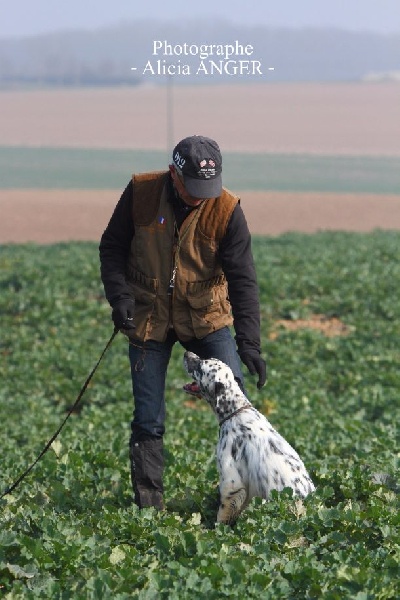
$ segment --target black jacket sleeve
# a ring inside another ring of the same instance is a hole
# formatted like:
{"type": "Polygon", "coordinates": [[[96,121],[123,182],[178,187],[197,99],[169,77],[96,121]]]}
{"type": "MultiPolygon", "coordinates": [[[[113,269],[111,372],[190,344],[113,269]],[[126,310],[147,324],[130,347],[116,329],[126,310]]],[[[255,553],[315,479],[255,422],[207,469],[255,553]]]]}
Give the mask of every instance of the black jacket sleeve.
{"type": "Polygon", "coordinates": [[[127,259],[130,249],[132,238],[134,234],[134,227],[132,213],[133,186],[131,180],[125,189],[101,238],[99,249],[101,278],[104,286],[106,297],[112,307],[119,300],[132,297],[126,282],[126,269],[127,259]]]}
{"type": "Polygon", "coordinates": [[[238,204],[235,208],[230,219],[225,236],[220,242],[219,253],[221,264],[227,280],[229,297],[231,303],[238,350],[240,354],[248,350],[255,350],[260,352],[260,316],[259,293],[254,262],[251,247],[251,238],[247,223],[241,206],[238,204]]]}

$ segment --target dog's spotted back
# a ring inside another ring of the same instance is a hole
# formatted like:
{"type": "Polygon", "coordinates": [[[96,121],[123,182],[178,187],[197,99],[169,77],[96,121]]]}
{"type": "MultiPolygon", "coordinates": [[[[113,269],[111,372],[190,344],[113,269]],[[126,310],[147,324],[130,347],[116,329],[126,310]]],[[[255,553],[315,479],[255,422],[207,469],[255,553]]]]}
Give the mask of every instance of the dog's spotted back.
{"type": "Polygon", "coordinates": [[[298,454],[282,436],[276,431],[265,417],[255,409],[240,388],[228,366],[217,359],[202,360],[195,354],[186,351],[184,359],[185,368],[199,386],[202,395],[213,409],[220,424],[220,433],[217,449],[217,462],[220,478],[220,488],[221,502],[216,521],[228,523],[234,522],[253,497],[257,496],[268,499],[272,489],[280,491],[286,487],[292,488],[296,495],[303,497],[316,490],[308,473],[298,454]]]}

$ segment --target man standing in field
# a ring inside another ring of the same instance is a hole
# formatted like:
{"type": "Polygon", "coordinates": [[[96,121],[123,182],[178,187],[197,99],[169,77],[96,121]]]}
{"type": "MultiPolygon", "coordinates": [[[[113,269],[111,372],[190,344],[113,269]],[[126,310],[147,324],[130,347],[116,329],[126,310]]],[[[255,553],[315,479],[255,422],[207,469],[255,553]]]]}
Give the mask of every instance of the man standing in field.
{"type": "Polygon", "coordinates": [[[258,291],[249,230],[238,197],[222,187],[222,157],[217,143],[209,138],[196,135],[181,140],[174,149],[169,171],[135,174],[123,193],[100,241],[101,275],[115,326],[128,336],[131,371],[135,409],[131,425],[130,454],[132,481],[136,502],[140,508],[148,506],[163,508],[163,436],[165,429],[165,379],[173,345],[178,340],[184,348],[204,358],[217,358],[228,364],[242,387],[243,381],[239,357],[252,374],[258,374],[258,388],[266,382],[266,365],[260,353],[260,316],[258,291]],[[233,322],[237,349],[229,328],[233,322]]]}

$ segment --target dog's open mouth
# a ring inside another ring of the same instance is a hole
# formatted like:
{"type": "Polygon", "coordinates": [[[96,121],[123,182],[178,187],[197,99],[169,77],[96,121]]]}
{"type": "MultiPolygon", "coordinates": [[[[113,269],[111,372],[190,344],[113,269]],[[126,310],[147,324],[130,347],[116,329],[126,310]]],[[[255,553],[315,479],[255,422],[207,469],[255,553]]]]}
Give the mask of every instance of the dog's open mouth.
{"type": "MultiPolygon", "coordinates": [[[[187,350],[184,355],[184,366],[186,370],[189,374],[193,376],[193,373],[199,361],[199,357],[195,354],[187,350]]],[[[188,383],[183,386],[183,390],[188,394],[197,398],[201,398],[200,387],[196,381],[192,381],[191,383],[188,383]]]]}
{"type": "Polygon", "coordinates": [[[186,384],[183,386],[183,390],[188,394],[193,396],[197,398],[201,398],[200,388],[198,384],[194,381],[186,384]]]}

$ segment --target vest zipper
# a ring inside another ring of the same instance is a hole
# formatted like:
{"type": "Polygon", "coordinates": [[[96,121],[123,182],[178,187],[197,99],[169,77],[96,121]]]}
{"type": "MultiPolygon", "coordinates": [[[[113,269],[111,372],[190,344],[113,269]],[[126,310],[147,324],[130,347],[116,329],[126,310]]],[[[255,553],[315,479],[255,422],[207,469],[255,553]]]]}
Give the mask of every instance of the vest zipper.
{"type": "Polygon", "coordinates": [[[192,224],[196,222],[199,218],[205,204],[204,201],[198,209],[192,212],[193,216],[180,236],[180,233],[175,219],[174,222],[174,231],[173,250],[171,276],[168,287],[167,293],[169,297],[169,328],[173,328],[173,312],[172,307],[176,275],[178,270],[180,250],[184,239],[187,235],[192,224]]]}
{"type": "Polygon", "coordinates": [[[172,309],[173,297],[177,268],[177,257],[176,259],[177,251],[177,247],[176,238],[180,239],[179,238],[179,232],[177,228],[176,221],[174,221],[174,236],[172,248],[172,254],[171,275],[167,291],[167,293],[169,300],[169,324],[168,329],[173,329],[173,313],[172,309]]]}

